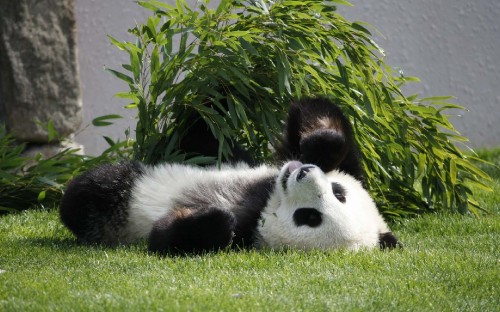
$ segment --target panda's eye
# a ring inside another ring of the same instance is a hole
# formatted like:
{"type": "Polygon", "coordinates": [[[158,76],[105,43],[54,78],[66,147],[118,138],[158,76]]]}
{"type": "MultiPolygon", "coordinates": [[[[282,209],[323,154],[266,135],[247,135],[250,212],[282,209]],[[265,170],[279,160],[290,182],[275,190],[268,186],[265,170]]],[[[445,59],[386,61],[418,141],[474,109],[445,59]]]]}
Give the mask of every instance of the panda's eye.
{"type": "Polygon", "coordinates": [[[332,185],[332,190],[334,195],[341,203],[345,203],[346,201],[346,192],[344,188],[340,184],[333,182],[332,185]]]}

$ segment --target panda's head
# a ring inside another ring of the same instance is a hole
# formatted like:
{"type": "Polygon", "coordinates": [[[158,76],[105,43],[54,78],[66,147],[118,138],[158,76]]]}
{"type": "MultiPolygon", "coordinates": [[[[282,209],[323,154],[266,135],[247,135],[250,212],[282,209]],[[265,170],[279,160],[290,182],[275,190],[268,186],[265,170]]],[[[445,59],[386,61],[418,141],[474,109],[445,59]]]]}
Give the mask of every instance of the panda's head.
{"type": "Polygon", "coordinates": [[[260,245],[275,248],[290,247],[304,249],[323,249],[338,248],[357,249],[363,247],[371,248],[378,245],[380,234],[388,231],[387,226],[378,211],[373,201],[367,192],[357,180],[350,176],[338,171],[324,172],[316,166],[301,163],[297,161],[292,161],[283,166],[277,178],[275,188],[262,214],[261,222],[258,228],[260,239],[260,245]]]}

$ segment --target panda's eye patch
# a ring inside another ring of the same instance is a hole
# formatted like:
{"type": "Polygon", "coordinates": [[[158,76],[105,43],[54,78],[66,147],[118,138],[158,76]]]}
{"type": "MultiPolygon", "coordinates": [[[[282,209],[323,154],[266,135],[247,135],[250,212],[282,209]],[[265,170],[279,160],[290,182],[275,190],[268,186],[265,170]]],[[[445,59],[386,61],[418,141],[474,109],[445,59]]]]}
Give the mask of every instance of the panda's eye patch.
{"type": "Polygon", "coordinates": [[[306,225],[310,227],[318,227],[322,222],[322,214],[317,209],[311,208],[299,208],[294,212],[293,217],[294,223],[298,226],[306,225]]]}
{"type": "Polygon", "coordinates": [[[346,201],[346,192],[344,188],[340,184],[333,182],[332,185],[332,190],[334,195],[340,202],[345,203],[346,201]]]}

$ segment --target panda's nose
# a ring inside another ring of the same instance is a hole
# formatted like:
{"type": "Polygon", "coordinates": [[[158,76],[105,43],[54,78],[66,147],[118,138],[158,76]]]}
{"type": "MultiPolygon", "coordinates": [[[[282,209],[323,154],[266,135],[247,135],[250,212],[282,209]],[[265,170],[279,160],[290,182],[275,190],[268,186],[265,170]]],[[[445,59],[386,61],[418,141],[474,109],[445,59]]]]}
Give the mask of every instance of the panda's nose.
{"type": "Polygon", "coordinates": [[[296,180],[298,182],[304,178],[311,169],[315,168],[315,166],[311,165],[305,165],[301,167],[300,167],[299,171],[297,175],[296,180]]]}

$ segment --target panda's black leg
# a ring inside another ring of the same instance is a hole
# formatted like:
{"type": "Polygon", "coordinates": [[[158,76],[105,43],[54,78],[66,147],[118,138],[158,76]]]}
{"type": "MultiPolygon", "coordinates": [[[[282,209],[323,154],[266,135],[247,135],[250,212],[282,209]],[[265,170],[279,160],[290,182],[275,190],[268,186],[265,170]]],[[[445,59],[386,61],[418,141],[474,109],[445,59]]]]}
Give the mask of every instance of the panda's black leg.
{"type": "Polygon", "coordinates": [[[359,179],[363,176],[356,144],[354,139],[352,127],[349,121],[338,106],[327,98],[306,98],[299,101],[292,103],[289,109],[281,145],[277,147],[277,153],[280,160],[299,160],[304,163],[314,164],[320,167],[325,172],[337,169],[352,175],[359,179]]]}
{"type": "Polygon", "coordinates": [[[143,165],[137,162],[122,162],[118,164],[102,164],[85,172],[70,182],[61,201],[59,213],[62,222],[77,238],[80,243],[98,243],[113,246],[127,241],[121,241],[120,234],[127,225],[129,213],[129,203],[135,182],[143,175],[144,169],[143,165]]]}
{"type": "Polygon", "coordinates": [[[194,254],[223,249],[231,244],[236,224],[236,219],[232,213],[216,208],[205,208],[197,209],[181,208],[173,211],[159,220],[155,223],[149,237],[148,246],[149,251],[161,254],[194,254]]]}

